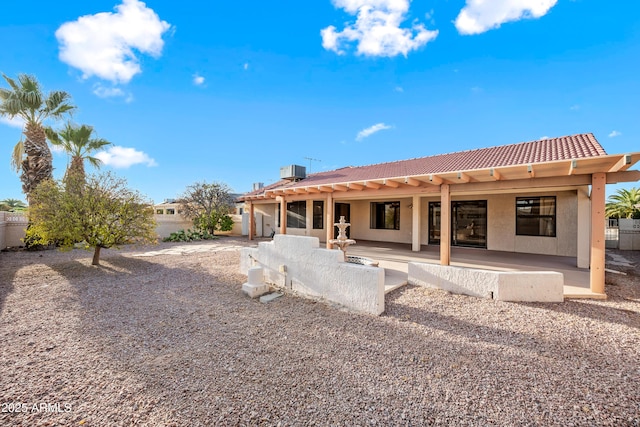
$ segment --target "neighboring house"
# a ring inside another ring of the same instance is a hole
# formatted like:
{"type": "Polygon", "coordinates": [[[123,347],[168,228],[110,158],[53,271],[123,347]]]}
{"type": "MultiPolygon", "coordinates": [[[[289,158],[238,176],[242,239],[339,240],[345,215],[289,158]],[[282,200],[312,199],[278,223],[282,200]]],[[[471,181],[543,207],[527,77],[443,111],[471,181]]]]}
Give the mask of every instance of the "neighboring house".
{"type": "MultiPolygon", "coordinates": [[[[187,219],[181,215],[181,211],[180,204],[173,199],[166,199],[161,203],[154,205],[154,215],[157,225],[156,230],[159,237],[162,238],[168,237],[171,233],[194,228],[192,220],[187,219]]],[[[227,232],[217,231],[216,235],[240,235],[242,231],[242,216],[243,204],[236,204],[235,212],[230,215],[234,222],[234,226],[232,230],[227,232]]],[[[237,198],[240,194],[234,194],[233,196],[237,198]]]]}
{"type": "Polygon", "coordinates": [[[492,250],[576,257],[578,268],[591,268],[591,290],[598,293],[604,293],[604,269],[605,187],[607,183],[640,181],[640,172],[627,170],[640,159],[640,152],[608,155],[593,135],[589,133],[357,167],[349,167],[306,175],[302,166],[290,166],[281,169],[281,180],[271,185],[258,187],[241,197],[250,218],[249,235],[269,236],[273,232],[317,237],[331,247],[328,241],[334,237],[334,224],[342,215],[351,223],[350,238],[411,244],[414,251],[420,251],[422,245],[440,245],[440,264],[450,265],[450,246],[464,246],[492,250]]]}
{"type": "Polygon", "coordinates": [[[172,199],[167,199],[159,204],[154,205],[154,217],[156,221],[156,231],[159,237],[162,238],[168,237],[172,233],[193,228],[193,221],[184,218],[181,214],[180,205],[172,199]]]}

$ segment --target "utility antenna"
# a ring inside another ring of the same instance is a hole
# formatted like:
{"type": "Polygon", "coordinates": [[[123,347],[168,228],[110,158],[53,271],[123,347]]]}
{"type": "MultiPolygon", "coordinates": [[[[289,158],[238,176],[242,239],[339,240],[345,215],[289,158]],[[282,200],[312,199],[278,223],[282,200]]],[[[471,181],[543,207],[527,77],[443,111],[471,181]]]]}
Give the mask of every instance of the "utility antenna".
{"type": "Polygon", "coordinates": [[[309,157],[305,157],[303,158],[309,161],[309,173],[311,173],[311,163],[312,161],[321,162],[321,160],[309,157]]]}

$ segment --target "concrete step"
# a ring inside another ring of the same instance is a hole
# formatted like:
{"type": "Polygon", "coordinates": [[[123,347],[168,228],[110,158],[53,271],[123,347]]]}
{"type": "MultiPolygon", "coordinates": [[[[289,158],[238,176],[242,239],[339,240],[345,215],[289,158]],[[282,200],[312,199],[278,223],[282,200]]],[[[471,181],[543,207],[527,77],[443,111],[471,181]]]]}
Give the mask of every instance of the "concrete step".
{"type": "Polygon", "coordinates": [[[274,293],[269,293],[261,296],[258,300],[262,303],[268,303],[277,299],[283,296],[283,293],[277,292],[272,292],[274,293]]]}

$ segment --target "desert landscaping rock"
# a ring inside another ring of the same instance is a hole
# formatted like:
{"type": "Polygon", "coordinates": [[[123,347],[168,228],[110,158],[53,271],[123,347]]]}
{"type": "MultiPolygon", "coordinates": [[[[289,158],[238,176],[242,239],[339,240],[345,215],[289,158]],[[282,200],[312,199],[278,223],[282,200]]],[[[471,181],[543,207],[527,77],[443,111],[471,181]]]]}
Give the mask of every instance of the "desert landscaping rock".
{"type": "Polygon", "coordinates": [[[640,426],[640,253],[614,252],[630,262],[613,267],[628,275],[607,274],[609,300],[569,300],[559,304],[498,302],[408,286],[396,290],[386,296],[386,311],[381,317],[353,314],[339,308],[289,295],[265,305],[244,295],[240,287],[247,277],[239,274],[239,248],[251,243],[242,238],[224,238],[208,244],[163,243],[157,246],[103,251],[101,267],[91,266],[91,253],[83,251],[0,252],[0,425],[169,426],[255,425],[274,426],[328,425],[335,426],[369,425],[556,426],[640,426]]]}

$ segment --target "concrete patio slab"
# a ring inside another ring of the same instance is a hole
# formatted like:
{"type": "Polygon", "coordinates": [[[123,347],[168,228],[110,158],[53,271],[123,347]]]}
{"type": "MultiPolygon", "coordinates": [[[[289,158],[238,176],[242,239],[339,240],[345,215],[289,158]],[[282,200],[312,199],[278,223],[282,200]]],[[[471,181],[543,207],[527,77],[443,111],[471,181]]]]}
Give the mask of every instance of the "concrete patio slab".
{"type": "MultiPolygon", "coordinates": [[[[577,298],[606,299],[606,294],[600,294],[591,292],[589,284],[589,270],[575,267],[577,262],[575,257],[566,257],[495,251],[473,248],[454,247],[451,251],[451,265],[463,267],[503,271],[554,271],[562,273],[564,277],[564,298],[577,298]]],[[[368,257],[380,262],[380,267],[385,268],[385,284],[388,276],[395,283],[406,282],[409,262],[439,263],[439,246],[430,245],[422,247],[420,252],[413,252],[409,244],[378,242],[359,240],[357,244],[349,247],[348,254],[368,257]]]]}

